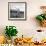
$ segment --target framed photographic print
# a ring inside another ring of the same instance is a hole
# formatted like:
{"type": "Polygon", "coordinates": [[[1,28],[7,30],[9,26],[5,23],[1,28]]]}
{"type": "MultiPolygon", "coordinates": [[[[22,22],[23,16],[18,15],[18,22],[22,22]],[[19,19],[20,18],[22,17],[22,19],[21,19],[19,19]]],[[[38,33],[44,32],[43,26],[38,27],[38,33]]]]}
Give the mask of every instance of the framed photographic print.
{"type": "Polygon", "coordinates": [[[26,20],[26,12],[27,8],[26,10],[27,6],[26,8],[26,2],[8,2],[8,20],[26,20]]]}

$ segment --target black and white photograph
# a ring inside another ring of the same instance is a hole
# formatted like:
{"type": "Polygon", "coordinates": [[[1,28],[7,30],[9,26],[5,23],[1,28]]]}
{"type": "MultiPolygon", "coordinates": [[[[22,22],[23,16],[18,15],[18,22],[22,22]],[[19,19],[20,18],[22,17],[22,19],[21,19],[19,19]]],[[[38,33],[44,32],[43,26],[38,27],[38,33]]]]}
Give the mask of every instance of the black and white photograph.
{"type": "Polygon", "coordinates": [[[8,20],[26,20],[26,2],[8,2],[8,20]]]}

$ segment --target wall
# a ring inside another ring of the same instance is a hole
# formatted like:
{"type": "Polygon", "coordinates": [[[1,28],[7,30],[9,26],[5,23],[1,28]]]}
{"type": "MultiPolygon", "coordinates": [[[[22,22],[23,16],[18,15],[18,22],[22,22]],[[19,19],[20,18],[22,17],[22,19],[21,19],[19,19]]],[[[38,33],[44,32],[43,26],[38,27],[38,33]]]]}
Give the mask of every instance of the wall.
{"type": "Polygon", "coordinates": [[[46,28],[43,28],[39,26],[35,18],[35,16],[41,13],[40,6],[45,5],[46,5],[46,0],[0,0],[0,34],[4,33],[4,29],[6,25],[15,25],[17,27],[18,31],[19,31],[18,36],[21,36],[23,34],[25,36],[31,36],[31,35],[36,33],[36,29],[41,29],[46,30],[46,28]],[[8,18],[8,2],[19,2],[17,1],[22,2],[27,2],[27,20],[25,21],[9,21],[8,18]]]}

